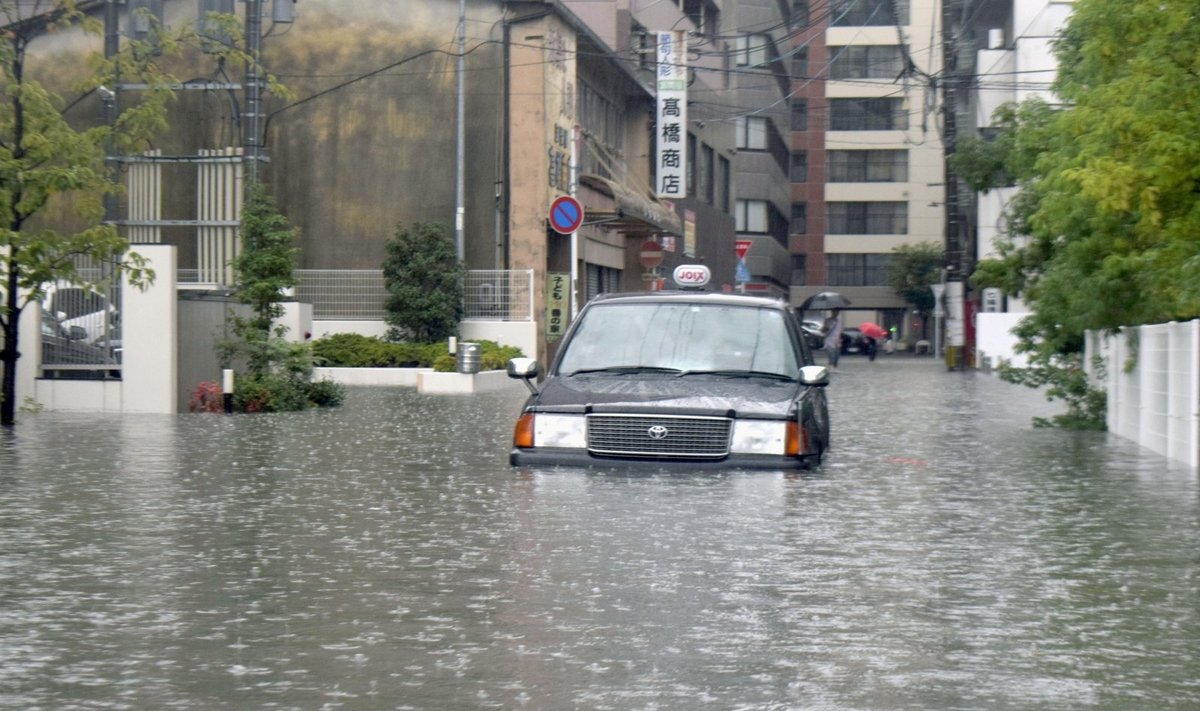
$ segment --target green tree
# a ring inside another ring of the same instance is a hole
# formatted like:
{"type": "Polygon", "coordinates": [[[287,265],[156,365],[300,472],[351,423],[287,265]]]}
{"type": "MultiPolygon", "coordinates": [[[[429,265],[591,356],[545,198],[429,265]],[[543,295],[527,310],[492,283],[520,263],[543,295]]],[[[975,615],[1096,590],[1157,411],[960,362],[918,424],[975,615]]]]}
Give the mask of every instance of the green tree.
{"type": "Polygon", "coordinates": [[[383,274],[389,295],[386,304],[386,321],[391,327],[387,338],[400,341],[407,335],[420,342],[436,342],[456,334],[463,315],[464,268],[457,258],[455,245],[445,226],[437,223],[415,223],[409,228],[398,226],[395,236],[387,243],[383,274]]]}
{"type": "Polygon", "coordinates": [[[311,346],[306,343],[293,343],[286,340],[286,327],[276,322],[283,313],[284,292],[296,285],[294,269],[297,250],[294,246],[297,231],[279,211],[272,196],[262,183],[251,183],[247,188],[240,233],[240,254],[233,260],[237,301],[250,306],[250,317],[235,316],[231,318],[233,337],[218,344],[218,357],[225,368],[237,361],[245,363],[245,371],[236,378],[234,401],[236,410],[250,412],[271,412],[303,409],[311,405],[332,406],[342,403],[342,388],[331,382],[312,382],[314,362],[311,346]]]}
{"type": "Polygon", "coordinates": [[[295,288],[294,266],[298,250],[294,247],[297,231],[278,210],[273,197],[262,183],[254,182],[247,187],[240,232],[241,251],[234,261],[236,295],[240,302],[250,305],[254,315],[245,325],[263,338],[270,336],[273,322],[283,314],[282,302],[284,290],[295,288]]]}
{"type": "MultiPolygon", "coordinates": [[[[106,153],[125,154],[145,149],[149,140],[167,127],[167,111],[180,81],[166,69],[173,61],[181,65],[186,50],[200,46],[200,39],[188,24],[169,32],[155,26],[148,41],[125,40],[112,56],[74,56],[67,49],[52,55],[49,48],[37,54],[42,72],[83,76],[75,88],[82,95],[68,104],[54,82],[45,82],[31,66],[31,44],[43,35],[102,34],[102,23],[80,10],[78,0],[43,0],[37,3],[0,0],[0,205],[0,316],[2,379],[0,386],[0,426],[15,424],[16,364],[20,357],[19,322],[23,310],[42,301],[48,286],[60,282],[102,289],[123,275],[134,287],[145,288],[154,276],[142,257],[132,252],[113,224],[103,224],[105,200],[115,200],[121,188],[106,165],[106,153]],[[94,93],[104,95],[119,84],[140,86],[137,92],[123,92],[111,124],[78,128],[63,115],[73,106],[94,93]],[[99,283],[86,278],[80,266],[101,264],[108,275],[99,283]]],[[[234,42],[205,49],[216,64],[245,65],[251,57],[236,47],[240,38],[234,16],[212,16],[234,42]]],[[[268,90],[285,96],[287,92],[268,74],[268,90]]]]}
{"type": "Polygon", "coordinates": [[[1084,331],[1200,316],[1200,111],[1200,25],[1192,21],[1195,4],[1189,0],[1132,0],[1118,4],[1103,0],[1079,0],[1056,48],[1061,70],[1053,88],[1066,104],[1060,111],[1039,103],[1007,108],[993,166],[1002,165],[1007,178],[1022,190],[1009,215],[1010,237],[997,261],[982,264],[973,281],[978,285],[995,285],[1021,295],[1033,310],[1024,330],[1023,347],[1036,354],[1078,354],[1084,331]]]}
{"type": "MultiPolygon", "coordinates": [[[[0,77],[4,98],[0,105],[0,287],[3,291],[0,307],[3,377],[0,387],[0,426],[15,424],[16,368],[19,357],[19,320],[25,308],[42,302],[47,286],[56,282],[101,286],[85,280],[78,269],[81,259],[108,265],[114,279],[123,272],[131,284],[143,287],[154,278],[141,256],[127,252],[128,245],[112,224],[100,224],[105,196],[116,191],[105,165],[105,148],[127,146],[148,136],[162,126],[170,80],[156,66],[130,51],[100,63],[82,90],[89,91],[113,81],[118,65],[125,81],[143,81],[148,87],[138,102],[127,106],[114,125],[75,129],[63,116],[65,101],[29,74],[29,44],[39,35],[77,25],[94,32],[98,25],[78,11],[74,0],[38,3],[1,2],[5,24],[0,30],[0,77]],[[37,218],[55,209],[72,211],[77,228],[56,229],[38,222],[37,218]]],[[[163,49],[171,52],[178,46],[167,37],[163,49]]]]}
{"type": "Polygon", "coordinates": [[[919,244],[903,245],[894,250],[887,271],[889,284],[895,292],[913,306],[924,317],[929,315],[935,307],[935,299],[930,286],[941,281],[941,269],[944,264],[944,252],[941,244],[929,242],[919,244]]]}
{"type": "Polygon", "coordinates": [[[1084,332],[1200,316],[1200,111],[1200,25],[1194,22],[1195,4],[1192,0],[1078,0],[1056,48],[1060,71],[1053,88],[1064,104],[1057,110],[1039,101],[1004,109],[997,145],[968,153],[957,166],[975,175],[977,188],[998,187],[1000,176],[1021,189],[1008,214],[1009,233],[996,260],[981,263],[972,280],[978,286],[998,286],[1023,297],[1032,311],[1018,329],[1020,348],[1031,356],[1024,383],[1050,386],[1097,427],[1104,426],[1093,394],[1073,382],[1080,371],[1084,332]]]}

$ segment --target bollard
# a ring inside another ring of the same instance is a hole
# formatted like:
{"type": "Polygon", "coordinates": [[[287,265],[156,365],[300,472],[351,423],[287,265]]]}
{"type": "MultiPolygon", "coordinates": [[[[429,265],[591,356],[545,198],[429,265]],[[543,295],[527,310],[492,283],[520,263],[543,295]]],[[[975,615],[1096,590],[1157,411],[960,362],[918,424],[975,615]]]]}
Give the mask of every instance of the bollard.
{"type": "Polygon", "coordinates": [[[223,381],[222,386],[224,410],[227,415],[233,412],[234,373],[233,369],[223,369],[223,381]]]}

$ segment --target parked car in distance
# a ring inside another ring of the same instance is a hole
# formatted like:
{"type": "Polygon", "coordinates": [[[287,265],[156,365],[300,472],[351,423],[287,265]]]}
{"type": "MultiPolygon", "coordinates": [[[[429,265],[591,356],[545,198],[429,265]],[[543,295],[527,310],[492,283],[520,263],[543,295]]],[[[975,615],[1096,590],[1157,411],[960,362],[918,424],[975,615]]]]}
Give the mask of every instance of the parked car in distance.
{"type": "MultiPolygon", "coordinates": [[[[829,445],[830,425],[824,388],[829,382],[829,369],[815,363],[794,311],[783,300],[691,290],[600,295],[587,303],[571,325],[540,387],[534,384],[542,369],[534,359],[513,359],[508,365],[509,376],[524,380],[532,392],[517,421],[510,463],[519,466],[616,466],[638,463],[689,468],[804,468],[818,464],[829,445]]],[[[705,267],[685,266],[678,269],[701,270],[705,267]]]]}
{"type": "Polygon", "coordinates": [[[810,349],[815,350],[820,350],[824,348],[824,340],[825,336],[822,322],[811,320],[803,320],[800,325],[806,341],[807,341],[810,349]]]}

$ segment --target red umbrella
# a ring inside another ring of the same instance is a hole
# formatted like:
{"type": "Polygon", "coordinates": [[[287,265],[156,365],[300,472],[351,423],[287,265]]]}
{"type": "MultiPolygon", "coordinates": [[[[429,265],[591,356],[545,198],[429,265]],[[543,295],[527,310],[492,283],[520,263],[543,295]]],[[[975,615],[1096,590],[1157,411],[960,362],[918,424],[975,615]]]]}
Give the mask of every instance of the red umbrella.
{"type": "Polygon", "coordinates": [[[878,325],[872,322],[864,322],[860,324],[859,330],[866,336],[875,339],[882,339],[887,335],[887,331],[878,325]]]}

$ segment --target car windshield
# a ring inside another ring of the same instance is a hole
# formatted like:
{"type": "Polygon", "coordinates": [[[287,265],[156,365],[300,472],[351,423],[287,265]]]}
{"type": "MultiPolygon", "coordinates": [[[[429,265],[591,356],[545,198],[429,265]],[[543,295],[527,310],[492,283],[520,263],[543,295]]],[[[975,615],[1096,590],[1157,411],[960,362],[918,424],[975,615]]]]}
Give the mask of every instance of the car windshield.
{"type": "Polygon", "coordinates": [[[798,356],[787,329],[784,312],[778,310],[743,306],[687,303],[614,303],[593,305],[588,310],[565,348],[557,372],[564,375],[610,370],[614,372],[645,371],[677,372],[683,374],[712,371],[724,373],[749,372],[795,377],[799,367],[798,356]]]}

